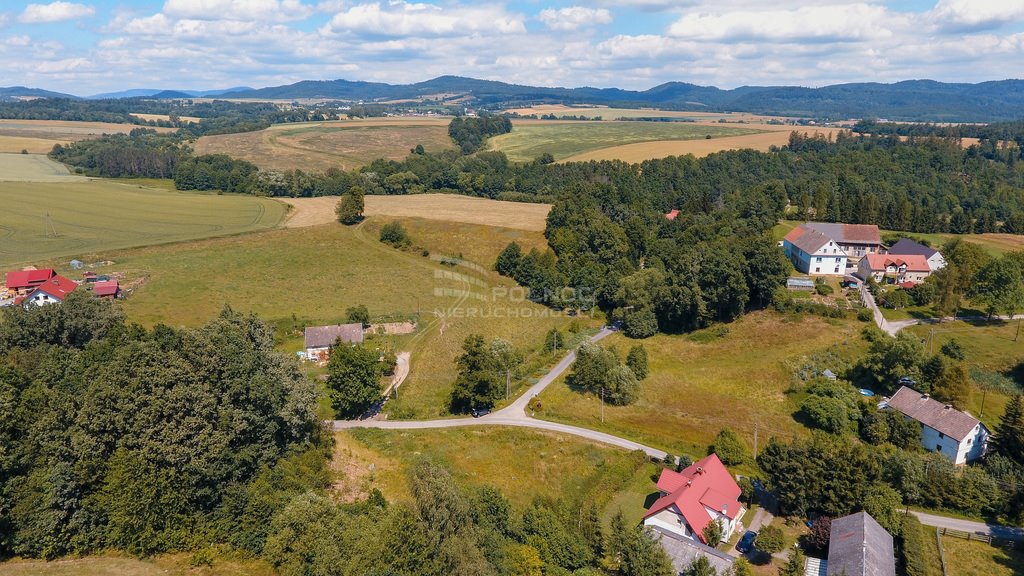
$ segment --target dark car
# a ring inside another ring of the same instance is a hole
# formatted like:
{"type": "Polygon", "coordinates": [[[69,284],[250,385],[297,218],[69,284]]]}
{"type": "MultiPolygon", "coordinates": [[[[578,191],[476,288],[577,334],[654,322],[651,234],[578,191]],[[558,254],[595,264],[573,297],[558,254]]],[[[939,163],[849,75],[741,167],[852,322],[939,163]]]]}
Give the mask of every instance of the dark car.
{"type": "Polygon", "coordinates": [[[481,408],[482,409],[473,408],[471,412],[472,417],[477,418],[484,416],[490,413],[490,410],[481,408]]]}
{"type": "Polygon", "coordinates": [[[899,377],[898,384],[902,386],[908,386],[908,387],[916,385],[916,381],[911,378],[907,376],[899,377]]]}
{"type": "Polygon", "coordinates": [[[744,554],[751,552],[754,547],[754,541],[758,533],[751,531],[744,532],[744,534],[736,545],[736,549],[740,552],[744,554]]]}

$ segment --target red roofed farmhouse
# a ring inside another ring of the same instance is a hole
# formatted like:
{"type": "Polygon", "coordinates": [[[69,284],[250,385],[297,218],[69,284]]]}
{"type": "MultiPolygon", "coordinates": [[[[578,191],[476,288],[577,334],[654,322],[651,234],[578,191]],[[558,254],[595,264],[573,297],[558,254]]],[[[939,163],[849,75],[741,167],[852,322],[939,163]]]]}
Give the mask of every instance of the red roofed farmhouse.
{"type": "Polygon", "coordinates": [[[11,291],[17,294],[27,294],[40,285],[56,275],[53,269],[39,269],[37,270],[24,270],[8,272],[6,276],[6,288],[11,291]]]}
{"type": "Polygon", "coordinates": [[[887,281],[896,284],[902,284],[907,283],[918,284],[924,281],[932,272],[926,257],[922,255],[869,254],[860,260],[857,275],[863,279],[874,278],[876,282],[882,283],[887,281]]]}
{"type": "Polygon", "coordinates": [[[706,543],[702,532],[708,524],[714,521],[721,523],[723,530],[723,541],[729,539],[743,514],[743,508],[739,501],[741,491],[735,480],[716,455],[711,454],[681,471],[663,470],[656,485],[662,495],[650,508],[644,518],[644,525],[713,546],[719,543],[706,543]]]}
{"type": "Polygon", "coordinates": [[[55,275],[37,286],[29,295],[17,302],[27,305],[30,304],[40,306],[55,303],[63,302],[66,296],[75,290],[79,285],[73,281],[60,275],[55,275]]]}

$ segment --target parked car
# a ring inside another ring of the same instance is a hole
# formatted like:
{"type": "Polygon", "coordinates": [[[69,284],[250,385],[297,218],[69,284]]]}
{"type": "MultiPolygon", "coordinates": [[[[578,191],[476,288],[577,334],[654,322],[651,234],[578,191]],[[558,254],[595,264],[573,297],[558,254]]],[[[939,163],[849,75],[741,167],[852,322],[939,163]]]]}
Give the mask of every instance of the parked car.
{"type": "Polygon", "coordinates": [[[905,386],[912,387],[917,385],[916,381],[911,378],[907,376],[899,377],[898,384],[901,386],[905,386]]]}
{"type": "Polygon", "coordinates": [[[746,531],[737,544],[735,549],[744,554],[748,553],[754,549],[754,541],[758,533],[751,531],[746,531]]]}
{"type": "Polygon", "coordinates": [[[472,417],[477,418],[481,417],[490,413],[490,410],[486,409],[479,409],[473,408],[471,412],[472,417]]]}

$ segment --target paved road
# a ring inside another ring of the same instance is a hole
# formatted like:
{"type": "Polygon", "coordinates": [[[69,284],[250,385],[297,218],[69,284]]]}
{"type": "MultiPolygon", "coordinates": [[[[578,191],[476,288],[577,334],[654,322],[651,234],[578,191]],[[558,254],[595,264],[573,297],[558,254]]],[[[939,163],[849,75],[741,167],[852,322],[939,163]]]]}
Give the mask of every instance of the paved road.
{"type": "MultiPolygon", "coordinates": [[[[431,429],[476,426],[514,426],[553,431],[577,436],[628,450],[642,450],[652,458],[661,459],[665,457],[666,452],[609,434],[575,426],[535,419],[526,414],[525,410],[529,400],[540,393],[570,367],[576,356],[575,351],[571,351],[543,377],[510,405],[489,415],[478,418],[456,418],[419,421],[397,421],[370,419],[356,420],[336,420],[331,422],[334,430],[357,428],[403,429],[431,429]]],[[[596,342],[612,334],[614,330],[605,328],[590,338],[590,342],[596,342]]]]}
{"type": "Polygon", "coordinates": [[[1024,541],[1024,528],[1016,527],[1010,527],[974,521],[948,517],[916,511],[911,511],[924,525],[951,529],[965,532],[986,534],[1005,539],[1024,541]]]}

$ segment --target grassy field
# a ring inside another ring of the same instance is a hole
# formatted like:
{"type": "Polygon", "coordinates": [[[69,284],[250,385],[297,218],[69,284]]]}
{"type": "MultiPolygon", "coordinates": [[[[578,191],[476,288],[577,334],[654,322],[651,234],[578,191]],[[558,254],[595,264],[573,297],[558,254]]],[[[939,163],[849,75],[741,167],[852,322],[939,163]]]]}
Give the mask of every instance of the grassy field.
{"type": "Polygon", "coordinates": [[[978,575],[993,576],[1012,576],[1024,573],[1024,551],[997,547],[978,541],[971,541],[945,536],[942,541],[947,568],[949,576],[974,576],[978,575]]]}
{"type": "Polygon", "coordinates": [[[253,312],[278,326],[282,350],[299,351],[303,326],[343,322],[347,307],[365,303],[373,317],[420,318],[418,333],[414,335],[373,344],[412,351],[411,372],[396,400],[388,404],[391,413],[414,417],[431,417],[443,413],[455,374],[455,361],[468,334],[507,338],[526,351],[538,347],[548,329],[573,323],[585,325],[589,319],[570,319],[535,304],[505,294],[514,285],[490,270],[490,265],[508,242],[517,241],[527,249],[546,246],[541,232],[426,220],[402,219],[417,248],[401,252],[378,242],[379,228],[391,219],[371,217],[356,229],[333,224],[106,253],[102,256],[117,263],[107,269],[123,273],[127,281],[142,283],[122,305],[131,319],[150,326],[159,322],[193,327],[209,320],[227,303],[237,310],[253,312]],[[460,254],[469,262],[456,267],[439,263],[441,256],[460,254]]]}
{"type": "MultiPolygon", "coordinates": [[[[24,150],[31,154],[46,154],[57,144],[65,144],[76,141],[98,137],[103,134],[127,133],[140,126],[130,124],[45,120],[28,120],[0,119],[0,153],[19,153],[24,150]]],[[[167,132],[175,130],[170,128],[152,128],[158,131],[167,132]]]]}
{"type": "Polygon", "coordinates": [[[793,362],[834,345],[845,355],[852,356],[860,353],[864,346],[858,335],[864,324],[850,321],[831,321],[818,317],[789,317],[770,312],[756,312],[728,325],[714,327],[689,335],[660,335],[641,341],[632,341],[619,334],[609,337],[602,344],[616,346],[623,356],[634,343],[642,342],[650,356],[650,375],[641,384],[641,396],[635,404],[623,407],[605,406],[603,424],[600,420],[601,406],[598,398],[571,390],[561,379],[541,394],[542,409],[536,415],[545,419],[566,422],[619,435],[678,454],[701,457],[717,432],[724,426],[732,427],[752,444],[756,422],[762,445],[772,435],[787,437],[802,433],[804,428],[791,417],[798,408],[798,401],[784,394],[791,382],[793,362]]]}
{"type": "Polygon", "coordinates": [[[0,133],[0,153],[20,153],[24,151],[30,154],[46,154],[50,152],[55,144],[68,144],[72,140],[54,138],[54,139],[25,136],[5,135],[0,133]]]}
{"type": "Polygon", "coordinates": [[[219,135],[202,137],[194,144],[198,154],[222,153],[252,162],[261,168],[278,170],[299,169],[314,172],[321,172],[332,167],[344,169],[357,168],[379,158],[398,160],[406,157],[415,146],[421,144],[427,151],[434,152],[455,147],[447,133],[448,118],[376,118],[363,120],[276,125],[262,131],[239,134],[219,135]]]}
{"type": "Polygon", "coordinates": [[[98,556],[50,561],[30,560],[13,560],[0,563],[0,576],[251,576],[272,576],[276,573],[271,566],[261,560],[247,560],[218,557],[211,567],[191,567],[189,561],[191,556],[187,554],[173,554],[144,559],[113,556],[98,556]]]}
{"type": "Polygon", "coordinates": [[[285,206],[268,199],[246,196],[188,194],[106,180],[84,182],[13,182],[0,186],[0,204],[5,208],[0,213],[0,268],[39,263],[46,260],[71,257],[88,260],[98,253],[124,248],[235,234],[277,227],[284,218],[285,206]]]}
{"type": "MultiPolygon", "coordinates": [[[[530,231],[544,231],[551,205],[497,201],[474,197],[446,194],[420,194],[404,196],[366,196],[364,213],[367,217],[374,216],[405,218],[421,217],[426,219],[511,228],[530,231]]],[[[336,222],[335,208],[339,197],[317,197],[313,198],[284,198],[280,199],[293,207],[286,222],[287,227],[302,227],[336,222]]]]}
{"type": "Polygon", "coordinates": [[[760,131],[754,128],[719,125],[696,125],[688,123],[610,122],[538,122],[526,120],[515,121],[512,132],[491,138],[488,143],[489,149],[504,151],[513,161],[530,161],[545,153],[551,153],[558,161],[590,151],[633,143],[672,140],[690,140],[703,139],[710,134],[711,138],[752,134],[760,131]]]}
{"type": "Polygon", "coordinates": [[[68,183],[89,181],[86,177],[72,175],[64,165],[38,154],[0,153],[0,182],[57,182],[68,183]]]}
{"type": "Polygon", "coordinates": [[[525,507],[535,498],[560,498],[576,503],[595,500],[602,505],[614,500],[614,506],[627,505],[631,518],[638,519],[643,510],[643,499],[622,500],[620,492],[646,491],[644,497],[655,490],[648,468],[627,452],[566,435],[522,429],[489,427],[485,428],[408,431],[361,429],[337,433],[336,461],[347,461],[346,481],[365,484],[371,481],[390,499],[409,499],[409,489],[405,472],[417,457],[425,457],[444,466],[461,486],[493,485],[502,491],[516,506],[525,507]],[[646,479],[631,490],[636,471],[645,470],[646,479]]]}
{"type": "MultiPolygon", "coordinates": [[[[743,135],[718,137],[710,139],[702,138],[686,140],[665,140],[634,143],[597,149],[568,157],[564,161],[619,160],[634,163],[652,159],[691,154],[700,157],[727,150],[748,149],[767,151],[774,146],[779,147],[787,145],[792,131],[799,131],[811,136],[818,134],[833,136],[841,129],[829,128],[808,128],[793,126],[779,126],[759,124],[745,124],[745,128],[763,130],[756,133],[743,135]]],[[[698,123],[689,125],[697,129],[704,126],[715,127],[722,126],[719,124],[698,123]]]]}
{"type": "Polygon", "coordinates": [[[618,108],[602,106],[571,106],[559,104],[553,105],[538,105],[526,108],[507,109],[506,112],[527,115],[533,114],[540,115],[553,114],[557,116],[570,115],[592,117],[600,117],[604,120],[615,120],[621,118],[673,118],[704,122],[717,122],[721,120],[731,123],[762,123],[773,119],[780,120],[784,118],[758,115],[740,112],[731,113],[680,111],[669,111],[650,108],[618,108]]]}

